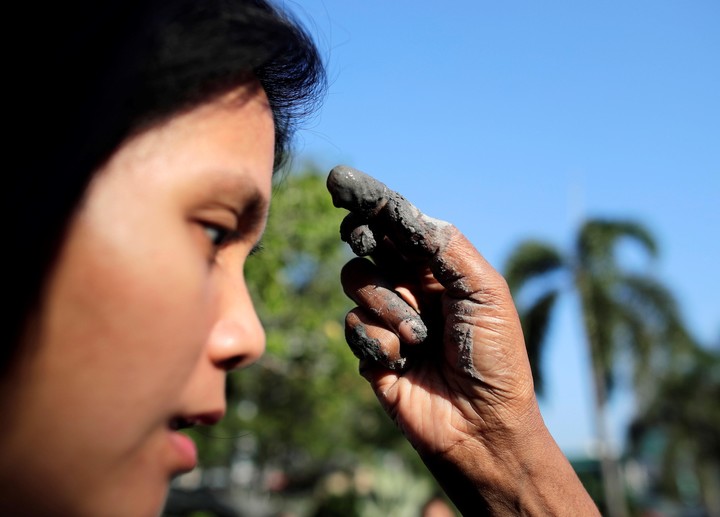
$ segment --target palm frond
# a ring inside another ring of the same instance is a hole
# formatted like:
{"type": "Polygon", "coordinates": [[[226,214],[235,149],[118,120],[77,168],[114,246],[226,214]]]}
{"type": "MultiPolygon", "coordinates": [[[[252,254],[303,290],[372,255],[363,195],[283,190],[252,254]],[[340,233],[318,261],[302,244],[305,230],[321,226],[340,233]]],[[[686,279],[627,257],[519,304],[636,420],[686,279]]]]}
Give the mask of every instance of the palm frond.
{"type": "Polygon", "coordinates": [[[621,347],[630,352],[633,360],[633,371],[634,383],[640,395],[647,397],[641,388],[652,383],[652,376],[659,370],[657,354],[656,339],[655,335],[647,325],[642,317],[632,310],[617,310],[618,325],[617,334],[618,343],[621,347]]]}
{"type": "Polygon", "coordinates": [[[650,232],[642,225],[633,221],[625,220],[590,219],[583,224],[579,232],[576,247],[577,258],[583,267],[611,266],[613,262],[613,255],[616,246],[621,239],[626,238],[642,246],[650,256],[655,257],[658,250],[656,242],[650,232]]]}
{"type": "MultiPolygon", "coordinates": [[[[667,354],[669,360],[675,358],[681,353],[686,352],[695,346],[693,339],[689,336],[673,294],[657,280],[648,276],[632,274],[624,274],[618,280],[616,286],[616,294],[618,306],[622,312],[635,314],[636,324],[644,326],[645,332],[651,335],[656,349],[660,349],[667,354]]],[[[641,359],[648,359],[641,354],[637,357],[641,359]]],[[[636,352],[644,352],[641,348],[636,352]]]]}
{"type": "Polygon", "coordinates": [[[558,291],[552,290],[547,293],[538,300],[527,310],[523,312],[520,316],[532,373],[534,381],[535,390],[538,395],[542,395],[544,391],[544,379],[542,374],[541,361],[543,351],[545,343],[545,338],[549,324],[551,314],[557,298],[559,294],[558,291]]]}
{"type": "Polygon", "coordinates": [[[619,290],[618,295],[622,301],[632,305],[639,312],[644,313],[647,318],[656,320],[660,323],[675,324],[681,320],[675,298],[667,288],[654,278],[644,275],[631,274],[623,274],[617,281],[619,290]]]}
{"type": "Polygon", "coordinates": [[[720,461],[720,442],[717,438],[720,434],[720,405],[713,402],[720,399],[720,355],[696,346],[692,355],[693,362],[691,367],[680,371],[670,371],[656,377],[657,389],[653,398],[646,401],[630,427],[629,439],[634,451],[639,452],[644,441],[659,433],[665,439],[662,454],[665,466],[663,470],[669,474],[677,472],[679,465],[678,452],[693,456],[696,464],[720,461]]]}
{"type": "Polygon", "coordinates": [[[505,276],[511,291],[514,295],[529,281],[563,267],[564,263],[561,253],[551,245],[537,240],[529,240],[521,243],[509,257],[504,268],[505,276]]]}

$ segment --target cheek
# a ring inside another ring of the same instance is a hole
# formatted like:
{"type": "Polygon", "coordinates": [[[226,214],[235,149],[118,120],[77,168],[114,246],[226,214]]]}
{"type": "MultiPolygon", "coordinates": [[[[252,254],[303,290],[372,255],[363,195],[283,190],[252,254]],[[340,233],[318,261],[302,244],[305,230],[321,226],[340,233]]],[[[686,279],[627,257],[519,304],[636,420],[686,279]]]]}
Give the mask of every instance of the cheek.
{"type": "Polygon", "coordinates": [[[197,250],[190,232],[178,224],[169,237],[167,224],[154,228],[146,224],[143,234],[120,228],[102,235],[90,231],[92,237],[70,247],[58,274],[50,314],[50,333],[57,348],[56,358],[67,374],[80,372],[86,383],[95,383],[97,393],[112,400],[119,414],[125,410],[135,413],[138,407],[156,407],[169,403],[190,375],[203,351],[215,310],[212,284],[206,261],[197,250]],[[154,230],[165,232],[160,240],[154,230]]]}
{"type": "MultiPolygon", "coordinates": [[[[97,316],[109,327],[100,330],[125,345],[126,359],[144,369],[157,368],[157,376],[165,373],[180,377],[192,367],[197,356],[201,352],[210,329],[214,309],[212,292],[206,265],[201,261],[195,260],[187,250],[173,254],[165,248],[141,257],[118,257],[119,262],[113,269],[112,280],[108,280],[99,288],[102,292],[96,294],[109,301],[102,309],[105,313],[97,316]]],[[[93,292],[86,300],[90,300],[95,297],[93,292]]]]}

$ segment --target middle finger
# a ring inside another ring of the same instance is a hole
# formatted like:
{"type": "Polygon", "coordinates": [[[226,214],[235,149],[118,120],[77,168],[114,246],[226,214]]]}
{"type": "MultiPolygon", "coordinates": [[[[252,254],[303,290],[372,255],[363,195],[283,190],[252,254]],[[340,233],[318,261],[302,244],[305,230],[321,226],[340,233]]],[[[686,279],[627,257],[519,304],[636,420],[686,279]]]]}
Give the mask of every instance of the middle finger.
{"type": "Polygon", "coordinates": [[[423,342],[427,336],[427,328],[417,312],[394,289],[392,284],[373,263],[366,259],[356,258],[347,263],[342,270],[341,279],[345,293],[359,306],[372,314],[375,318],[398,336],[403,343],[415,345],[423,342]]]}

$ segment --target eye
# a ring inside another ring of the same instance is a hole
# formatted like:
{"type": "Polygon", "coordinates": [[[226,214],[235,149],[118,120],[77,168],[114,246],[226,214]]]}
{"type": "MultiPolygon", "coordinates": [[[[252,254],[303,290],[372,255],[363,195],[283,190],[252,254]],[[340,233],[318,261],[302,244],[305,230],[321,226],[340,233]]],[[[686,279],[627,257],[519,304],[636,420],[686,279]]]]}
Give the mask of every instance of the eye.
{"type": "Polygon", "coordinates": [[[233,232],[231,230],[215,224],[204,222],[202,224],[204,232],[214,247],[218,248],[224,245],[230,238],[233,232]]]}

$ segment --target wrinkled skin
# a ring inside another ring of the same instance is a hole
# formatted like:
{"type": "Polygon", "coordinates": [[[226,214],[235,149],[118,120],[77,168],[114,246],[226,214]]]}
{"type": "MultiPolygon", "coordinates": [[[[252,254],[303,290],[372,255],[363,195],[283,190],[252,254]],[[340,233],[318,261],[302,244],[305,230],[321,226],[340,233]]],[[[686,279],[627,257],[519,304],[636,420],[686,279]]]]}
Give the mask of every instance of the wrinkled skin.
{"type": "MultiPolygon", "coordinates": [[[[537,451],[546,448],[558,456],[558,464],[566,463],[544,426],[537,404],[519,319],[506,283],[455,226],[426,216],[400,195],[365,173],[341,165],[332,170],[326,183],[336,206],[351,211],[341,225],[341,236],[360,257],[352,260],[344,267],[341,280],[346,294],[358,305],[346,317],[346,336],[351,348],[360,359],[360,372],[369,382],[381,404],[463,512],[476,515],[480,512],[519,514],[520,502],[511,500],[525,480],[523,476],[532,470],[537,451]]],[[[537,469],[555,467],[553,463],[537,469]]]]}
{"type": "Polygon", "coordinates": [[[343,239],[353,242],[349,235],[354,231],[372,234],[371,240],[379,242],[374,249],[358,249],[374,259],[357,258],[348,263],[342,272],[342,282],[347,295],[359,305],[347,315],[347,334],[353,350],[361,359],[362,374],[369,380],[384,407],[415,446],[423,451],[440,452],[456,446],[472,436],[502,428],[506,420],[516,420],[535,409],[532,381],[518,318],[504,280],[453,225],[428,218],[401,196],[366,174],[346,167],[336,167],[327,182],[335,204],[352,211],[343,225],[343,239]],[[453,423],[449,429],[443,425],[430,434],[427,429],[439,420],[453,423]]]}

